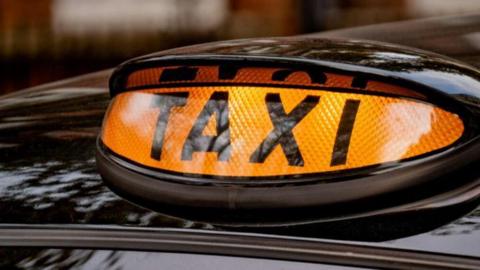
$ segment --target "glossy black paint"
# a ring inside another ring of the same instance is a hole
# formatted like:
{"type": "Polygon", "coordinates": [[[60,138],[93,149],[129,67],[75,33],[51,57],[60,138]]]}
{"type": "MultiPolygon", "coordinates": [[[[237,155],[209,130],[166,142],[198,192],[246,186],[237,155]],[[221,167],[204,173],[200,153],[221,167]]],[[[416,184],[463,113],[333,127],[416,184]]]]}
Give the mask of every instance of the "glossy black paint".
{"type": "MultiPolygon", "coordinates": [[[[221,230],[210,225],[169,217],[135,205],[115,195],[102,182],[95,168],[94,155],[95,138],[99,130],[105,107],[109,101],[106,83],[110,70],[89,76],[36,88],[0,98],[0,208],[2,212],[0,223],[41,224],[76,224],[129,225],[133,228],[149,226],[154,227],[199,228],[221,230]]],[[[403,222],[388,225],[388,230],[380,223],[361,226],[353,219],[350,226],[331,226],[344,232],[349,231],[359,240],[380,240],[402,238],[378,245],[476,256],[480,256],[480,209],[467,214],[468,209],[451,211],[460,218],[440,228],[434,229],[450,220],[435,220],[445,212],[438,213],[437,217],[417,218],[432,226],[417,226],[417,222],[410,223],[408,219],[403,222]]],[[[402,66],[410,66],[409,60],[399,55],[377,55],[367,48],[361,52],[354,52],[346,45],[344,55],[351,53],[358,56],[358,60],[375,65],[382,64],[385,58],[396,61],[402,66]]],[[[316,237],[339,238],[349,238],[353,235],[340,236],[332,229],[312,226],[309,230],[292,227],[284,227],[292,231],[282,233],[316,237]]],[[[416,39],[407,39],[409,33],[416,34],[413,26],[409,24],[398,43],[421,44],[424,49],[436,49],[421,36],[416,39]]],[[[427,70],[445,75],[443,81],[453,78],[462,78],[461,74],[448,74],[448,63],[436,72],[434,65],[428,63],[429,54],[423,54],[419,61],[427,66],[427,70]]],[[[448,200],[454,201],[477,198],[478,183],[473,185],[464,192],[451,194],[448,200]]],[[[467,169],[450,177],[455,180],[474,177],[480,164],[476,163],[467,169]]],[[[241,40],[228,43],[205,45],[199,47],[214,49],[229,50],[229,46],[237,46],[241,40]]],[[[289,46],[270,46],[269,52],[289,53],[289,46]]],[[[261,40],[256,45],[249,48],[252,54],[260,53],[261,40]]],[[[424,205],[424,209],[434,209],[443,205],[432,202],[424,205]]],[[[460,27],[464,32],[476,28],[457,23],[454,27],[460,27]]],[[[477,63],[474,53],[470,52],[467,59],[473,64],[477,63]]],[[[371,38],[383,39],[388,36],[374,33],[371,38]]],[[[422,27],[428,23],[420,22],[415,26],[422,27]]],[[[398,49],[390,47],[391,52],[396,53],[398,49]]],[[[459,58],[465,54],[450,54],[459,58]]],[[[263,41],[276,43],[275,39],[263,41]]],[[[316,53],[329,55],[328,51],[316,53]]],[[[471,102],[475,104],[479,100],[475,98],[471,102]]],[[[308,54],[307,48],[301,54],[308,54]]],[[[411,74],[402,71],[406,77],[411,74]]],[[[182,51],[192,51],[191,47],[182,51]]],[[[436,33],[430,31],[430,37],[436,33]]],[[[471,208],[479,202],[473,202],[471,208]]],[[[464,66],[467,71],[472,68],[464,66]]],[[[435,30],[440,26],[435,24],[435,30]]]]}
{"type": "MultiPolygon", "coordinates": [[[[425,252],[413,252],[364,244],[300,238],[295,238],[241,233],[212,233],[193,230],[147,229],[138,230],[113,226],[100,228],[93,226],[86,228],[80,228],[72,226],[53,227],[49,226],[4,226],[0,232],[0,239],[4,245],[19,250],[19,247],[49,247],[82,248],[139,250],[145,251],[199,253],[204,255],[216,255],[271,259],[288,261],[300,261],[304,263],[314,263],[386,269],[477,269],[480,265],[480,260],[466,256],[456,256],[425,252]],[[55,242],[48,239],[54,238],[55,242]],[[26,233],[29,237],[25,238],[26,233]]],[[[30,256],[44,257],[35,253],[30,256]]],[[[68,259],[69,253],[64,254],[68,259]]],[[[10,260],[15,261],[15,256],[10,260]]],[[[86,261],[89,257],[83,257],[86,261]]],[[[240,262],[245,260],[238,258],[240,262]]]]}
{"type": "Polygon", "coordinates": [[[228,256],[164,252],[138,251],[113,250],[52,248],[39,248],[12,247],[8,248],[0,248],[0,268],[7,269],[80,269],[88,270],[95,269],[140,269],[145,270],[162,269],[191,270],[189,269],[204,270],[211,270],[214,264],[216,269],[258,269],[275,270],[279,269],[290,270],[314,270],[320,267],[325,270],[357,270],[366,268],[353,267],[292,261],[254,258],[243,258],[228,256]]]}
{"type": "Polygon", "coordinates": [[[114,96],[118,91],[122,91],[125,75],[137,69],[152,66],[157,66],[160,60],[164,65],[171,61],[186,60],[193,64],[201,63],[202,61],[209,62],[216,59],[226,62],[230,60],[242,62],[251,66],[254,59],[264,62],[274,61],[274,65],[279,66],[283,64],[297,64],[301,62],[306,64],[320,65],[326,70],[340,71],[357,75],[366,72],[369,76],[380,75],[375,79],[403,79],[408,81],[423,82],[429,86],[442,90],[458,99],[475,104],[479,103],[479,94],[474,87],[478,85],[478,70],[468,65],[434,53],[397,45],[369,41],[334,39],[300,38],[290,37],[292,38],[282,38],[239,40],[202,44],[164,51],[133,59],[119,66],[116,70],[117,76],[113,76],[110,82],[111,95],[114,96]]]}

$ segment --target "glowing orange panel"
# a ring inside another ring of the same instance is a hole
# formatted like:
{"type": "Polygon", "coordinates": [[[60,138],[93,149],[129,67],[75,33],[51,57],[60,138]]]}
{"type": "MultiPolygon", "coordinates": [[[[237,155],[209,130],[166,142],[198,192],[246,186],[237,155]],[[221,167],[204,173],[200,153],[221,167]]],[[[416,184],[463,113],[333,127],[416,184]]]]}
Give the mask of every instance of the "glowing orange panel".
{"type": "MultiPolygon", "coordinates": [[[[319,173],[353,169],[416,157],[451,145],[463,135],[464,125],[458,115],[419,100],[379,95],[306,89],[253,86],[194,86],[190,87],[171,87],[132,91],[119,94],[113,99],[105,119],[101,139],[105,146],[118,155],[147,167],[178,173],[233,177],[257,177],[319,173]]],[[[371,87],[386,88],[379,83],[371,87]]]]}

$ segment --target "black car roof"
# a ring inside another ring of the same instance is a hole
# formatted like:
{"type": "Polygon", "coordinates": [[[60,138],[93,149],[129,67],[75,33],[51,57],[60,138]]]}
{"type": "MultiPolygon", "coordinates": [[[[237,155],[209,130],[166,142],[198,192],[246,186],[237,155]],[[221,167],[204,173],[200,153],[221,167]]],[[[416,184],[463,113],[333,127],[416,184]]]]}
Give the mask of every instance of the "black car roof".
{"type": "MultiPolygon", "coordinates": [[[[117,225],[137,227],[174,228],[190,228],[225,231],[229,229],[167,216],[134,204],[116,195],[103,183],[95,165],[95,143],[109,99],[107,81],[111,71],[107,70],[78,78],[21,91],[0,98],[0,212],[0,227],[10,224],[117,225]]],[[[450,18],[376,26],[319,34],[315,36],[366,38],[399,43],[446,54],[474,65],[480,66],[477,62],[479,51],[466,37],[473,35],[480,29],[480,17],[475,15],[455,19],[456,25],[450,18]],[[451,49],[454,43],[462,48],[451,49]],[[431,42],[436,39],[445,42],[431,42]]],[[[416,235],[380,243],[385,246],[476,256],[480,256],[480,207],[472,212],[445,226],[435,229],[426,227],[416,235]]],[[[311,233],[322,227],[313,227],[299,232],[294,235],[324,237],[329,235],[311,233]]],[[[409,227],[408,219],[397,228],[404,230],[409,227]]],[[[470,205],[457,211],[464,212],[474,208],[470,205]]],[[[280,233],[292,234],[291,230],[280,233]]]]}

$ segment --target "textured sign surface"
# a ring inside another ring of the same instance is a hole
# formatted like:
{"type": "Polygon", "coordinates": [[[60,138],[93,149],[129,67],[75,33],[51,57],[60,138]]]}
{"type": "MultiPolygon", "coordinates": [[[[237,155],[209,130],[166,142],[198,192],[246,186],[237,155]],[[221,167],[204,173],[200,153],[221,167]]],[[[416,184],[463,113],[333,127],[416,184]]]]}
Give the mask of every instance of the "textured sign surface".
{"type": "Polygon", "coordinates": [[[373,92],[363,94],[333,91],[328,89],[307,89],[257,86],[193,86],[189,87],[167,87],[125,92],[115,97],[106,116],[101,139],[105,146],[119,156],[143,166],[170,172],[205,175],[243,177],[295,175],[329,172],[358,168],[411,158],[449,146],[461,137],[464,129],[463,122],[457,115],[419,100],[379,95],[373,92]]]}

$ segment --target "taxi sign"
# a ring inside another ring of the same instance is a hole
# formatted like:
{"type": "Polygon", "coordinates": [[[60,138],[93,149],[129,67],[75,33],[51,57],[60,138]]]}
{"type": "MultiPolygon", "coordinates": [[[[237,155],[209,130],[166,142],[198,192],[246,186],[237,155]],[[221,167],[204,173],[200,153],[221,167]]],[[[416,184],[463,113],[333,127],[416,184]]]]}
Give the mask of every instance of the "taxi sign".
{"type": "Polygon", "coordinates": [[[322,80],[312,82],[307,71],[293,71],[284,75],[282,80],[275,80],[278,73],[284,70],[276,68],[241,68],[236,76],[226,79],[219,79],[219,66],[192,66],[187,67],[168,67],[141,71],[145,74],[133,73],[128,80],[128,87],[136,87],[136,91],[128,91],[117,95],[113,100],[105,120],[101,139],[105,146],[117,155],[149,168],[179,173],[210,176],[251,178],[336,172],[411,159],[452,145],[462,136],[464,129],[463,123],[458,115],[426,102],[420,94],[406,88],[371,80],[362,87],[351,86],[356,77],[321,72],[322,80]],[[160,78],[158,86],[142,90],[139,81],[142,76],[149,78],[160,78]],[[207,83],[217,81],[237,83],[243,81],[247,85],[201,86],[194,85],[203,82],[207,83]],[[194,86],[170,86],[173,77],[176,82],[184,81],[194,86]],[[251,83],[272,84],[256,86],[251,83]],[[182,80],[181,75],[189,80],[182,80]]]}
{"type": "Polygon", "coordinates": [[[438,56],[426,56],[406,49],[393,53],[391,47],[372,44],[321,42],[280,41],[272,45],[264,41],[252,44],[226,43],[217,47],[201,46],[152,55],[132,60],[118,67],[110,79],[110,102],[97,143],[97,165],[104,181],[116,192],[134,202],[167,214],[217,224],[241,226],[268,226],[343,219],[391,212],[408,203],[426,204],[438,195],[471,180],[467,177],[456,177],[459,171],[479,159],[480,147],[478,118],[480,113],[480,83],[477,71],[438,56]],[[357,47],[348,54],[339,53],[357,47]],[[287,56],[278,56],[284,49],[287,56]]]}

